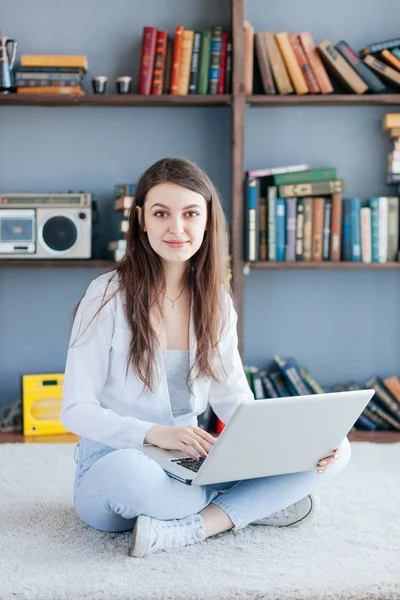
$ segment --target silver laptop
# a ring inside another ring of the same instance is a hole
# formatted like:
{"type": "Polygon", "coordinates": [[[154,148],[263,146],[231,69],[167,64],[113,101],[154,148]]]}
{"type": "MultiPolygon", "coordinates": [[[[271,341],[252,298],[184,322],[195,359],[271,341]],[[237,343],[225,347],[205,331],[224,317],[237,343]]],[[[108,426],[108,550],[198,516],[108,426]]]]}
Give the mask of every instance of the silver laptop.
{"type": "Polygon", "coordinates": [[[374,389],[257,400],[240,404],[214,445],[206,458],[192,459],[180,451],[164,450],[152,445],[145,445],[142,452],[156,461],[171,476],[187,484],[198,486],[296,472],[315,470],[318,460],[332,453],[342,442],[374,394],[374,389]]]}

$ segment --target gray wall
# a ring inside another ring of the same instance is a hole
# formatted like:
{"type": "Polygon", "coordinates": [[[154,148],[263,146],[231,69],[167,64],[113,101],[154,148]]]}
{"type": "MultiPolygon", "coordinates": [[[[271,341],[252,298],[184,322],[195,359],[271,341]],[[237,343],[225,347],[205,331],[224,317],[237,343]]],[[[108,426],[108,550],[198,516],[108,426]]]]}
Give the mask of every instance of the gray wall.
{"type": "MultiPolygon", "coordinates": [[[[116,226],[112,205],[113,183],[137,180],[138,175],[155,160],[167,155],[180,155],[195,161],[208,172],[224,197],[226,211],[230,215],[230,150],[231,128],[229,108],[158,108],[56,108],[0,107],[0,191],[9,192],[85,190],[95,194],[100,204],[101,234],[95,246],[95,256],[104,256],[107,239],[115,236],[116,226]]],[[[245,279],[245,362],[266,365],[274,354],[294,355],[324,383],[398,372],[398,352],[400,272],[334,272],[257,271],[245,279]]],[[[87,53],[91,75],[108,74],[111,83],[118,74],[131,74],[137,80],[142,26],[153,25],[165,28],[172,34],[178,21],[188,27],[230,26],[230,3],[226,0],[146,0],[117,0],[111,4],[101,0],[86,0],[84,6],[75,0],[67,2],[44,0],[3,0],[0,6],[1,34],[18,39],[19,53],[87,53]]],[[[331,108],[247,109],[245,169],[307,161],[314,166],[336,166],[347,182],[349,194],[364,197],[391,192],[384,184],[385,160],[390,144],[379,128],[384,109],[378,108],[331,108]]],[[[63,372],[71,311],[90,281],[102,271],[92,269],[15,269],[0,269],[0,404],[11,402],[19,396],[21,373],[63,372]]],[[[350,6],[342,0],[332,5],[309,0],[299,3],[283,0],[278,3],[248,0],[247,15],[257,30],[289,31],[311,29],[316,41],[345,39],[357,49],[372,41],[398,36],[399,7],[395,0],[368,5],[360,0],[354,0],[350,6]]]]}

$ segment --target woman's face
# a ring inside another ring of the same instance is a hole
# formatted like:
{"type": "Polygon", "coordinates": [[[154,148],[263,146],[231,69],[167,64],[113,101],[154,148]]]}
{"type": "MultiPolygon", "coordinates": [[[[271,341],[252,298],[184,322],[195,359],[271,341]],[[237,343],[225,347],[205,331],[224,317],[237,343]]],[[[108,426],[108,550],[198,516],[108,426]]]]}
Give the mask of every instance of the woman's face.
{"type": "MultiPolygon", "coordinates": [[[[182,262],[188,261],[199,249],[203,240],[207,222],[207,208],[205,199],[199,194],[177,184],[165,182],[157,185],[150,189],[146,197],[142,215],[144,219],[144,229],[147,233],[149,242],[154,251],[164,260],[182,262]]],[[[138,213],[143,210],[137,206],[138,213]]]]}

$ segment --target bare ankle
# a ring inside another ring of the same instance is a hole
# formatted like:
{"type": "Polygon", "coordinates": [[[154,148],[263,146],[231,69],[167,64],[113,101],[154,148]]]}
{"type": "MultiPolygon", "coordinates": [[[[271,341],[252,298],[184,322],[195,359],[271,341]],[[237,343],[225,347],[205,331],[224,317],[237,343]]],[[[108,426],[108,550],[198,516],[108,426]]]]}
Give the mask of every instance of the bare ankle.
{"type": "Polygon", "coordinates": [[[210,504],[203,509],[200,513],[204,519],[205,525],[205,536],[206,538],[231,529],[235,526],[234,525],[229,517],[220,507],[215,504],[210,504]]]}

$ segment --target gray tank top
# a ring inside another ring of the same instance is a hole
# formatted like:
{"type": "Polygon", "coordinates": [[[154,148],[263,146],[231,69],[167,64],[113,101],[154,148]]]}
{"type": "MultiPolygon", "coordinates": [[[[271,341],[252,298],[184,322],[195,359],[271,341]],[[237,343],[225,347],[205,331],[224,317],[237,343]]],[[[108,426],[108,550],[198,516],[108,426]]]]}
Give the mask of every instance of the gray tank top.
{"type": "Polygon", "coordinates": [[[169,393],[172,413],[175,418],[193,411],[193,398],[187,386],[186,379],[190,369],[190,363],[189,350],[168,350],[162,349],[166,372],[169,393]]]}

